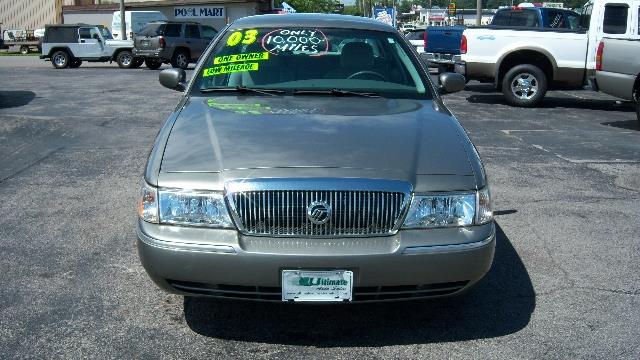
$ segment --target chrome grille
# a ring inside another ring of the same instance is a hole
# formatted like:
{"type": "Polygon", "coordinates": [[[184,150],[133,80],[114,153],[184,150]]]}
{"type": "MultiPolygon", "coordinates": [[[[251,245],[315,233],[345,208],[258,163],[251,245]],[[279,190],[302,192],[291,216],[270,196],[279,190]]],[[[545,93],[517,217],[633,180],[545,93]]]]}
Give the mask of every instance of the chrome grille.
{"type": "Polygon", "coordinates": [[[240,232],[251,235],[322,237],[389,235],[396,231],[406,208],[410,191],[342,190],[274,190],[270,189],[260,190],[247,189],[240,191],[228,191],[227,197],[240,232]],[[308,219],[307,212],[309,205],[319,201],[324,202],[331,207],[331,213],[327,222],[321,225],[314,224],[308,219]]]}

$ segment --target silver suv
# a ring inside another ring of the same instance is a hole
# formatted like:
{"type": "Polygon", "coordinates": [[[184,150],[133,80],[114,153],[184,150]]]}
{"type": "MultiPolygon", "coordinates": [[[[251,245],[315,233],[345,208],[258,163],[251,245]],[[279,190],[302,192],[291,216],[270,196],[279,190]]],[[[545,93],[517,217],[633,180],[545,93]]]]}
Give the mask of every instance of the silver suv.
{"type": "Polygon", "coordinates": [[[218,33],[216,29],[212,27],[193,22],[158,21],[147,24],[134,39],[134,56],[144,57],[146,66],[152,69],[157,69],[164,63],[170,63],[173,67],[178,68],[186,69],[191,62],[196,62],[209,43],[218,33]]]}

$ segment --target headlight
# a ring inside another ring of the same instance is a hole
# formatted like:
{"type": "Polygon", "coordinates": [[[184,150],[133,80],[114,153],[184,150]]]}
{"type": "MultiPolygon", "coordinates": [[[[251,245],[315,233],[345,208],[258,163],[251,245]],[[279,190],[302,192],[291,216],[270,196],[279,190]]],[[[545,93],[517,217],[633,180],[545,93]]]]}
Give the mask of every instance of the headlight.
{"type": "Polygon", "coordinates": [[[227,210],[223,194],[219,192],[185,190],[177,189],[157,189],[143,182],[141,189],[141,197],[138,203],[138,215],[142,220],[153,223],[229,228],[233,226],[227,210]]]}
{"type": "Polygon", "coordinates": [[[233,226],[228,213],[223,194],[218,192],[183,190],[161,190],[158,191],[159,203],[159,217],[160,223],[183,225],[215,227],[222,227],[227,228],[233,226]]]}
{"type": "Polygon", "coordinates": [[[454,194],[414,195],[411,205],[403,225],[404,228],[427,228],[446,227],[469,226],[474,224],[478,225],[487,223],[492,220],[492,215],[490,199],[488,189],[485,189],[472,193],[454,194]]]}

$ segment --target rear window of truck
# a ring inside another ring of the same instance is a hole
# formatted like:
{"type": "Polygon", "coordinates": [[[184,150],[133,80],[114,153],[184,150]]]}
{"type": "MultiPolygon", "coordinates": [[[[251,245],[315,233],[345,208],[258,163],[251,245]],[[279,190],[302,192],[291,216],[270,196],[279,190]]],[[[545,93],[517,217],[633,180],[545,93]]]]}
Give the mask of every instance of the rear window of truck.
{"type": "Polygon", "coordinates": [[[495,15],[492,21],[491,25],[504,26],[527,27],[540,27],[538,13],[536,10],[520,9],[513,9],[509,10],[498,11],[495,15]]]}
{"type": "Polygon", "coordinates": [[[607,34],[625,34],[627,29],[627,23],[628,5],[608,4],[605,7],[603,26],[603,32],[607,34]]]}

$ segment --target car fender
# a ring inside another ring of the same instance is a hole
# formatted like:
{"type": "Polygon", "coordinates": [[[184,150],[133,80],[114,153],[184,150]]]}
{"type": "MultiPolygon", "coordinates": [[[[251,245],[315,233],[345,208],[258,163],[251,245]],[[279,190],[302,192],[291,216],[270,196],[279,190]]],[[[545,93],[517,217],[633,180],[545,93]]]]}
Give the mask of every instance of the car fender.
{"type": "Polygon", "coordinates": [[[540,47],[528,45],[515,44],[514,46],[510,46],[503,52],[499,55],[498,59],[495,64],[494,73],[494,79],[498,80],[500,75],[499,72],[501,66],[505,58],[519,51],[532,51],[540,53],[548,59],[552,66],[553,78],[556,79],[558,66],[556,61],[552,54],[547,50],[540,47]]]}

